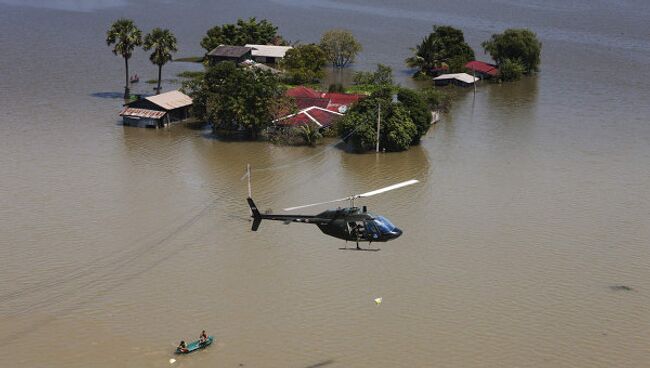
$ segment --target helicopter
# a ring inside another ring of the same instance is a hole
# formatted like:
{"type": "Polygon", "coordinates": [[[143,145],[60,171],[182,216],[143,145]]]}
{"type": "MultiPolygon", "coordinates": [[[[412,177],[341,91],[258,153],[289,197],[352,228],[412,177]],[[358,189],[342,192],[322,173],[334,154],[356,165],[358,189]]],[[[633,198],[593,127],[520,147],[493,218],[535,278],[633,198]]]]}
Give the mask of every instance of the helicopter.
{"type": "Polygon", "coordinates": [[[251,210],[253,221],[251,231],[257,231],[262,220],[269,220],[282,221],[286,224],[294,222],[299,223],[314,224],[325,234],[343,240],[356,242],[356,250],[372,250],[359,247],[359,242],[366,242],[370,245],[374,242],[385,242],[396,239],[402,235],[403,231],[395,226],[385,217],[370,213],[365,205],[361,207],[355,206],[355,200],[369,197],[418,183],[418,180],[413,179],[369,192],[329,201],[293,207],[283,209],[288,212],[295,210],[326,204],[349,201],[350,207],[330,209],[315,215],[300,215],[260,213],[249,192],[247,200],[251,210]]]}

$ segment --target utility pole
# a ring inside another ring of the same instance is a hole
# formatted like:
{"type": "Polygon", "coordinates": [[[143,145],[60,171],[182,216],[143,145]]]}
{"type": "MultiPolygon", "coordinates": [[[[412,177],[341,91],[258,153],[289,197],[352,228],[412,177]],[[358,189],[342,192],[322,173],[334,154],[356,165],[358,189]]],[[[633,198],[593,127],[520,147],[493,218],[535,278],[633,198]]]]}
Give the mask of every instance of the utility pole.
{"type": "Polygon", "coordinates": [[[380,111],[380,104],[378,101],[378,106],[377,125],[377,132],[376,149],[377,154],[379,151],[380,131],[380,122],[381,118],[380,111]]]}
{"type": "Polygon", "coordinates": [[[476,83],[475,70],[474,68],[472,69],[473,73],[473,79],[474,93],[474,97],[476,94],[476,83]]]}

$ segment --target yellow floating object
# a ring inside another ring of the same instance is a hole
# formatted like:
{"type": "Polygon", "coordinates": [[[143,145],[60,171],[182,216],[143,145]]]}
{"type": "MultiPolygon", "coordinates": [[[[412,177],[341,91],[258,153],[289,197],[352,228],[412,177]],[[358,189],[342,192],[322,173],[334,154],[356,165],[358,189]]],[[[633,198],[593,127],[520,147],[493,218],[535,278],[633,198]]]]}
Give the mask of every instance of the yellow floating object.
{"type": "Polygon", "coordinates": [[[170,360],[169,358],[169,363],[172,364],[176,362],[176,360],[172,358],[170,360]]]}
{"type": "Polygon", "coordinates": [[[382,299],[384,298],[380,297],[379,298],[375,298],[374,301],[377,305],[381,304],[382,303],[382,299]]]}

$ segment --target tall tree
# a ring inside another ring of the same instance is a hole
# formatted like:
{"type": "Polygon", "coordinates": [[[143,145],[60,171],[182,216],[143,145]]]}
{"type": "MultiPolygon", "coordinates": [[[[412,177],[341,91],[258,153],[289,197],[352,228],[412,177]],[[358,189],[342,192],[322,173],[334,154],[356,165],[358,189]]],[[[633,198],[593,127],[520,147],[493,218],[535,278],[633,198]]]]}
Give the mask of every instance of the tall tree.
{"type": "Polygon", "coordinates": [[[161,77],[163,65],[172,60],[172,53],[177,52],[177,40],[173,33],[167,29],[156,28],[144,37],[144,45],[143,47],[145,51],[154,50],[150,56],[150,61],[154,64],[158,66],[158,81],[156,90],[156,94],[159,94],[161,89],[161,77]]]}
{"type": "Polygon", "coordinates": [[[125,91],[124,98],[128,99],[130,94],[129,85],[129,74],[128,61],[131,57],[136,46],[140,46],[142,43],[142,32],[137,28],[132,20],[123,18],[121,18],[114,22],[111,27],[107,32],[106,42],[108,46],[114,45],[113,52],[115,54],[123,57],[125,61],[125,91]]]}
{"type": "Polygon", "coordinates": [[[414,142],[419,141],[418,128],[412,120],[405,106],[401,102],[392,102],[392,88],[383,88],[355,104],[337,124],[338,131],[341,137],[346,139],[346,142],[351,143],[358,151],[366,151],[375,149],[377,138],[376,126],[378,105],[381,109],[381,126],[379,140],[380,148],[389,151],[402,151],[408,149],[414,142]]]}
{"type": "Polygon", "coordinates": [[[319,46],[314,44],[299,45],[288,50],[279,65],[287,72],[289,82],[297,84],[316,82],[324,76],[323,68],[327,61],[325,54],[319,46]]]}
{"type": "Polygon", "coordinates": [[[397,94],[397,98],[398,100],[406,110],[417,129],[418,134],[413,137],[412,145],[419,143],[422,136],[426,134],[431,126],[432,118],[432,114],[427,102],[422,94],[414,90],[405,88],[400,88],[397,94]]]}
{"type": "Polygon", "coordinates": [[[500,65],[509,60],[509,67],[512,62],[517,61],[522,64],[526,73],[538,71],[541,60],[541,51],[542,45],[535,33],[527,29],[508,29],[500,34],[493,34],[490,40],[484,41],[482,45],[486,52],[500,65]]]}
{"type": "Polygon", "coordinates": [[[355,61],[356,55],[362,50],[362,46],[354,37],[350,31],[342,29],[334,29],[326,32],[322,35],[320,42],[320,46],[323,50],[334,67],[338,68],[342,68],[355,61]]]}
{"type": "Polygon", "coordinates": [[[423,39],[423,41],[413,49],[414,55],[406,59],[406,64],[410,67],[419,68],[421,73],[430,74],[432,70],[443,67],[447,67],[453,72],[462,71],[465,63],[474,59],[474,53],[470,46],[465,42],[463,33],[461,30],[448,26],[439,26],[433,25],[433,32],[423,39]]]}
{"type": "Polygon", "coordinates": [[[190,94],[201,110],[194,110],[199,114],[215,128],[234,130],[243,128],[247,131],[250,138],[256,139],[259,132],[271,123],[275,116],[275,101],[281,98],[283,94],[278,77],[270,72],[254,68],[238,68],[233,62],[222,62],[208,69],[202,81],[189,87],[190,94]]]}
{"type": "Polygon", "coordinates": [[[208,30],[206,35],[201,42],[201,46],[208,52],[220,45],[244,46],[246,44],[271,44],[278,45],[286,43],[277,32],[278,28],[266,19],[262,19],[259,23],[254,16],[246,20],[238,19],[236,24],[225,24],[220,26],[216,26],[208,30]]]}

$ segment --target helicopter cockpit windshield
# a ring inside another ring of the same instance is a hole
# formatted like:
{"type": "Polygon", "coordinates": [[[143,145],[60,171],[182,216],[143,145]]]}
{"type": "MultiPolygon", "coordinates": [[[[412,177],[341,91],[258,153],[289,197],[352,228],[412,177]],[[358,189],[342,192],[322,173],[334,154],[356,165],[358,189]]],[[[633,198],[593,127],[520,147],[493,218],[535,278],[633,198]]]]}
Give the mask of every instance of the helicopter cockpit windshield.
{"type": "Polygon", "coordinates": [[[382,216],[378,216],[373,219],[373,223],[378,227],[381,233],[391,233],[395,231],[396,227],[396,226],[392,224],[389,220],[382,216]]]}

